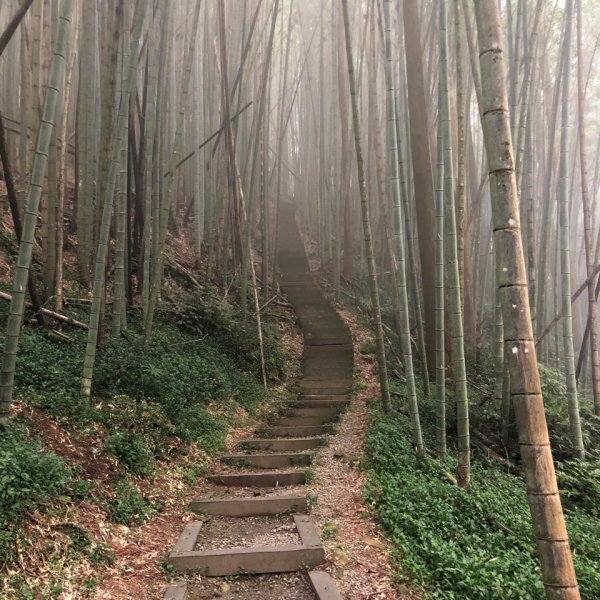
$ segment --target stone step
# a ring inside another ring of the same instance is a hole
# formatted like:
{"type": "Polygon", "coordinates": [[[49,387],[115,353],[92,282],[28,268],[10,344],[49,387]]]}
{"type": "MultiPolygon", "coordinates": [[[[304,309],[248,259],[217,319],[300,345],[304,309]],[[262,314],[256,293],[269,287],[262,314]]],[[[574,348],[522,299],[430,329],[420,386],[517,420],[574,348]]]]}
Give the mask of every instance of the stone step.
{"type": "Polygon", "coordinates": [[[199,531],[197,531],[191,549],[188,542],[184,547],[178,543],[169,556],[169,563],[181,571],[197,570],[206,576],[231,576],[246,573],[271,573],[297,571],[322,564],[325,560],[324,551],[312,522],[307,515],[294,515],[294,519],[301,543],[269,546],[242,547],[202,551],[194,549],[199,531]]]}
{"type": "Polygon", "coordinates": [[[262,487],[266,488],[298,485],[302,485],[306,483],[306,475],[305,470],[288,470],[284,471],[251,472],[247,473],[219,473],[208,476],[207,479],[211,482],[220,485],[235,487],[262,487]]]}
{"type": "Polygon", "coordinates": [[[310,571],[308,573],[311,585],[318,599],[319,600],[343,600],[342,596],[337,588],[335,582],[329,573],[322,571],[310,571]]]}
{"type": "Polygon", "coordinates": [[[305,450],[317,448],[325,444],[327,440],[323,437],[302,437],[298,438],[254,439],[244,440],[236,445],[240,450],[255,450],[278,451],[290,451],[305,450]]]}
{"type": "Polygon", "coordinates": [[[275,421],[274,426],[285,427],[321,426],[322,425],[328,424],[335,420],[335,417],[329,416],[315,416],[311,417],[297,416],[291,416],[287,417],[280,417],[275,421]]]}
{"type": "Polygon", "coordinates": [[[308,505],[306,496],[288,495],[290,496],[242,497],[223,498],[197,497],[190,505],[190,510],[197,513],[203,514],[236,517],[255,516],[274,515],[292,512],[308,512],[308,505]]]}
{"type": "Polygon", "coordinates": [[[256,433],[266,438],[287,437],[295,438],[298,437],[308,437],[317,436],[319,437],[331,433],[333,429],[333,425],[329,423],[328,424],[313,426],[274,426],[257,429],[256,433]]]}
{"type": "Polygon", "coordinates": [[[236,454],[223,455],[220,459],[223,463],[242,467],[249,466],[254,468],[271,469],[276,469],[285,467],[302,466],[310,466],[315,455],[315,452],[307,451],[301,452],[275,453],[267,453],[263,454],[259,453],[251,454],[236,453],[236,454]]]}

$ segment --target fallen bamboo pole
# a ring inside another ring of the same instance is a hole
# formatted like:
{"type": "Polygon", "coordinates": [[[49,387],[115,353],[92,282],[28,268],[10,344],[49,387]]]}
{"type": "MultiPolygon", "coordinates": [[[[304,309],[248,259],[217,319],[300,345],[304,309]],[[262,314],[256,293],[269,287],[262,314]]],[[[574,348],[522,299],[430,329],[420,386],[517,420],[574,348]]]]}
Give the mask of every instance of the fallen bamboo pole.
{"type": "MultiPolygon", "coordinates": [[[[45,308],[41,308],[40,311],[42,314],[60,322],[65,323],[78,328],[87,330],[88,326],[87,324],[56,312],[45,308]]],[[[12,296],[4,292],[0,292],[0,298],[9,302],[12,301],[12,296]]],[[[27,308],[32,308],[32,304],[27,303],[27,308]]]]}

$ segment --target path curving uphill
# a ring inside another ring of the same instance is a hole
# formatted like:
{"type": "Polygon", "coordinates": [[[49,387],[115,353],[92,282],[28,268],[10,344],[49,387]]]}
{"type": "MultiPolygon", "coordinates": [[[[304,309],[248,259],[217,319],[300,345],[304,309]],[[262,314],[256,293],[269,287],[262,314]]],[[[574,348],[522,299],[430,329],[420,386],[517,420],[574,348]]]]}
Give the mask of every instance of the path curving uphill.
{"type": "Polygon", "coordinates": [[[281,206],[279,232],[279,268],[282,288],[297,315],[304,339],[303,370],[295,399],[285,408],[274,422],[256,430],[255,438],[239,443],[236,453],[222,456],[223,472],[215,473],[209,478],[216,491],[192,501],[191,509],[203,517],[186,525],[168,559],[174,569],[184,572],[198,572],[199,584],[178,584],[168,588],[163,598],[173,600],[199,600],[217,597],[241,600],[342,600],[334,581],[326,571],[317,568],[325,562],[324,548],[310,516],[311,499],[301,490],[311,477],[311,465],[321,447],[326,444],[341,413],[349,403],[353,382],[353,349],[350,331],[335,310],[322,294],[311,273],[296,223],[294,205],[286,203],[281,206]],[[217,588],[214,578],[227,578],[217,588]]]}

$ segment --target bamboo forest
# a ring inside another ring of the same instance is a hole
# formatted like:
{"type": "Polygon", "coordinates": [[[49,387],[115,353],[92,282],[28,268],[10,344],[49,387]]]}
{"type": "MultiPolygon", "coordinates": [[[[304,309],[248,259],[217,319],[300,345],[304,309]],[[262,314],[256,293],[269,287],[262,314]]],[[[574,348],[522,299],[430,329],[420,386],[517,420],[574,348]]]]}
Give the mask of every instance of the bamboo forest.
{"type": "Polygon", "coordinates": [[[0,599],[333,600],[600,600],[600,2],[596,0],[0,0],[0,599]]]}

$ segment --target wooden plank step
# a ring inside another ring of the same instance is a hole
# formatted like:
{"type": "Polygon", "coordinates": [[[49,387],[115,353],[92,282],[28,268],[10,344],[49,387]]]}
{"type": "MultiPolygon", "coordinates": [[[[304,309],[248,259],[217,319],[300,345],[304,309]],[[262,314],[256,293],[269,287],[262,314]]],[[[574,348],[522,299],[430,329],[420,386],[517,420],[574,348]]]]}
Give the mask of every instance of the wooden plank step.
{"type": "Polygon", "coordinates": [[[245,440],[237,444],[237,448],[244,450],[260,450],[283,451],[287,451],[304,450],[317,448],[325,444],[327,440],[325,437],[301,437],[297,438],[287,438],[265,439],[258,438],[245,440]]]}
{"type": "Polygon", "coordinates": [[[317,387],[325,387],[329,389],[337,389],[340,394],[349,389],[352,385],[352,379],[349,377],[343,377],[335,379],[323,376],[325,377],[304,377],[297,383],[301,389],[317,387]]]}
{"type": "Polygon", "coordinates": [[[311,585],[318,599],[319,600],[343,600],[342,596],[337,588],[335,582],[329,573],[322,571],[310,571],[308,573],[311,585]]]}
{"type": "Polygon", "coordinates": [[[187,582],[178,582],[170,585],[166,589],[162,600],[186,600],[187,596],[187,582]]]}
{"type": "Polygon", "coordinates": [[[225,498],[218,499],[203,497],[196,498],[190,505],[190,510],[202,514],[236,517],[274,515],[292,512],[306,512],[308,508],[306,496],[288,495],[290,496],[277,496],[255,497],[254,496],[225,498]]]}
{"type": "Polygon", "coordinates": [[[335,406],[323,406],[325,405],[308,407],[304,406],[292,405],[282,413],[283,416],[296,417],[337,417],[343,407],[335,406]]]}
{"type": "Polygon", "coordinates": [[[261,546],[249,548],[241,548],[220,549],[205,551],[191,550],[170,552],[169,561],[177,570],[199,570],[206,576],[221,576],[238,575],[242,573],[272,573],[296,571],[321,564],[325,561],[324,550],[310,517],[300,514],[293,517],[302,544],[289,544],[274,546],[261,546]]]}
{"type": "Polygon", "coordinates": [[[306,452],[268,453],[243,454],[243,453],[224,455],[220,458],[221,462],[227,464],[243,466],[249,466],[257,468],[272,469],[294,466],[307,466],[311,464],[316,452],[304,451],[306,452]]]}
{"type": "Polygon", "coordinates": [[[325,562],[324,551],[322,547],[309,547],[302,545],[287,544],[276,546],[262,546],[250,548],[239,548],[171,553],[169,557],[169,563],[179,571],[199,570],[203,575],[212,577],[219,576],[233,576],[245,573],[253,574],[287,572],[299,571],[305,568],[319,565],[325,562]]]}
{"type": "Polygon", "coordinates": [[[202,521],[194,521],[186,524],[175,545],[174,550],[176,552],[192,551],[194,547],[203,523],[202,521]]]}
{"type": "Polygon", "coordinates": [[[208,476],[207,479],[216,484],[234,487],[280,487],[298,485],[302,485],[306,483],[306,474],[304,470],[290,470],[286,471],[279,471],[239,473],[219,473],[208,476]]]}
{"type": "Polygon", "coordinates": [[[333,424],[324,424],[326,425],[314,426],[276,426],[261,428],[256,430],[257,435],[263,435],[267,438],[284,437],[290,437],[294,438],[299,437],[321,436],[326,435],[332,432],[333,428],[333,424]]]}
{"type": "Polygon", "coordinates": [[[338,399],[337,397],[317,396],[309,397],[311,396],[300,396],[298,400],[295,401],[289,406],[301,408],[316,408],[324,406],[335,407],[342,410],[350,404],[350,399],[338,399]]]}
{"type": "Polygon", "coordinates": [[[327,384],[318,385],[314,383],[309,385],[303,386],[301,391],[303,395],[329,395],[350,394],[352,391],[352,384],[349,384],[344,387],[328,387],[327,384]]]}
{"type": "Polygon", "coordinates": [[[334,417],[329,416],[313,417],[291,417],[280,417],[274,422],[274,426],[289,427],[315,426],[319,426],[330,423],[334,420],[334,417]]]}

